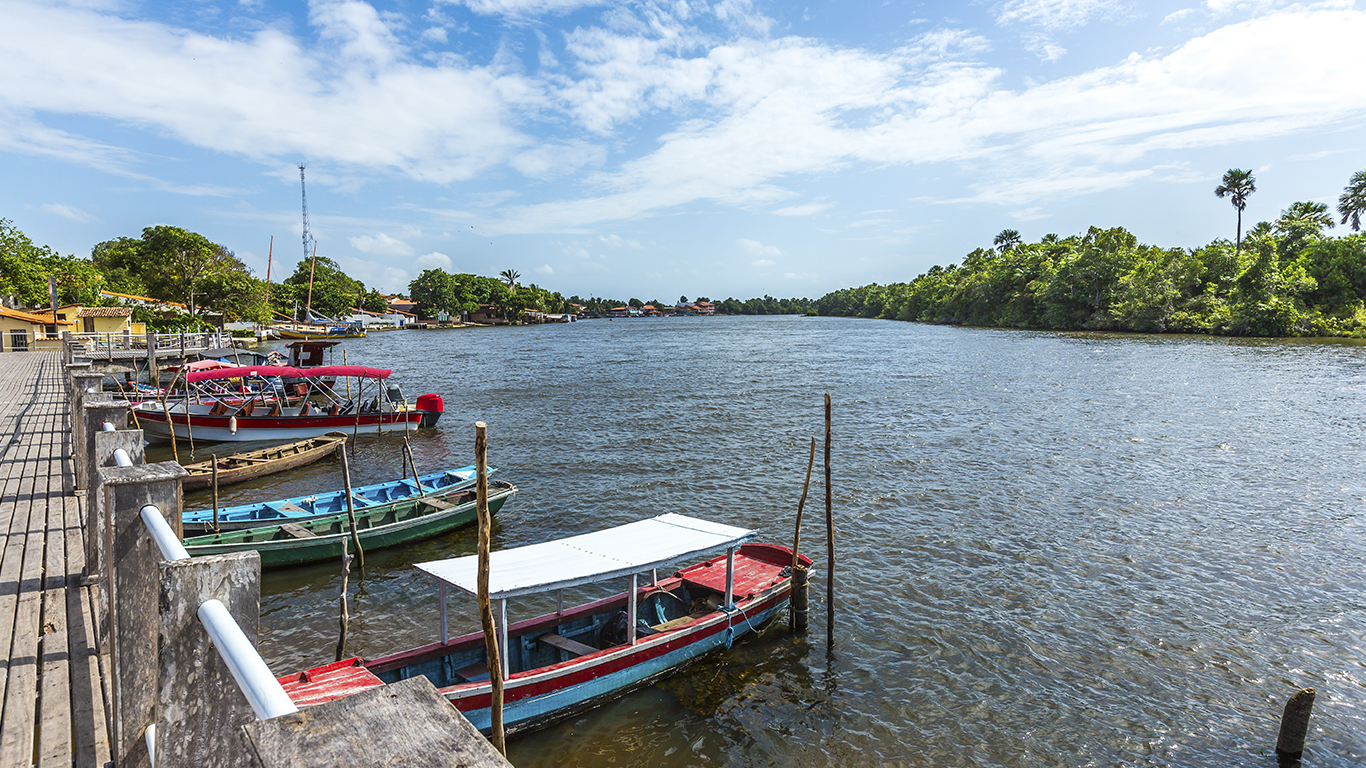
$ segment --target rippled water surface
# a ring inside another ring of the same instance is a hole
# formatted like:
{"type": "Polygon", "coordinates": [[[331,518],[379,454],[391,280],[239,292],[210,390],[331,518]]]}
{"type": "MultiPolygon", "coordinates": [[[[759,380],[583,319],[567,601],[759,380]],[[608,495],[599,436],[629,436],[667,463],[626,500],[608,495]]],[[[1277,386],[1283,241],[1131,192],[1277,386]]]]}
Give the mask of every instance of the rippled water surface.
{"type": "MultiPolygon", "coordinates": [[[[822,393],[833,397],[837,619],[833,653],[826,654],[824,567],[813,581],[813,633],[793,640],[780,620],[764,634],[659,685],[510,743],[515,765],[603,765],[1271,766],[1281,707],[1299,686],[1318,689],[1305,762],[1313,766],[1356,766],[1366,762],[1366,525],[1362,472],[1366,347],[1346,343],[998,332],[852,319],[779,317],[642,319],[519,328],[380,333],[344,343],[350,362],[393,368],[407,395],[439,392],[447,405],[440,426],[413,437],[421,470],[472,464],[473,421],[489,423],[491,462],[521,490],[495,523],[494,546],[526,545],[674,510],[760,530],[763,539],[790,543],[809,439],[823,434],[822,393]]],[[[473,532],[461,531],[414,547],[369,553],[363,575],[352,573],[350,651],[373,656],[432,641],[438,629],[433,589],[408,568],[414,562],[473,551],[473,532]]],[[[263,584],[261,648],[278,673],[332,660],[340,568],[329,565],[266,573],[263,584]]],[[[225,503],[296,495],[339,485],[339,466],[333,459],[283,478],[225,490],[225,503]]],[[[399,476],[400,440],[362,436],[353,468],[357,484],[399,476]]],[[[824,564],[823,489],[814,483],[804,547],[824,564]]],[[[514,617],[537,608],[513,602],[514,617]]]]}

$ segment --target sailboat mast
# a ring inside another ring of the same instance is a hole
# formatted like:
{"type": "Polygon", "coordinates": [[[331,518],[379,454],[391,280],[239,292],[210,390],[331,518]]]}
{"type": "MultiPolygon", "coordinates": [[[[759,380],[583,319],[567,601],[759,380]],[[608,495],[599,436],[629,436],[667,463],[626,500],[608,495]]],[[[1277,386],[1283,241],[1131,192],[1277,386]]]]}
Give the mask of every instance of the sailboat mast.
{"type": "Polygon", "coordinates": [[[310,267],[310,276],[307,301],[306,305],[305,322],[311,322],[311,296],[313,287],[314,269],[316,265],[316,241],[313,242],[313,252],[312,261],[310,267]]]}

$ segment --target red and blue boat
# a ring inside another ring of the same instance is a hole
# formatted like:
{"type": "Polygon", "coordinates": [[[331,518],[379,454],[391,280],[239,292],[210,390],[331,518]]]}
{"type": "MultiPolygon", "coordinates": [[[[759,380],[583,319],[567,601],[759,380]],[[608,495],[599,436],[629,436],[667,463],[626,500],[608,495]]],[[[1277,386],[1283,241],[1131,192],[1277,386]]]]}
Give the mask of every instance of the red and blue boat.
{"type": "MultiPolygon", "coordinates": [[[[786,609],[790,598],[792,551],[783,546],[750,542],[756,532],[676,514],[665,515],[579,536],[490,553],[489,591],[495,607],[504,685],[503,721],[506,733],[525,731],[590,708],[665,677],[759,629],[786,609]],[[563,589],[625,578],[629,588],[615,595],[567,609],[563,608],[563,589]],[[557,611],[509,624],[507,602],[515,597],[556,592],[557,611]],[[688,566],[661,580],[655,575],[660,567],[721,549],[726,553],[688,566]]],[[[447,638],[447,596],[452,590],[476,595],[477,557],[472,555],[416,565],[437,586],[441,637],[436,643],[373,659],[352,658],[278,679],[297,705],[306,707],[419,675],[427,677],[476,727],[487,733],[491,727],[491,680],[482,632],[447,638]]]]}

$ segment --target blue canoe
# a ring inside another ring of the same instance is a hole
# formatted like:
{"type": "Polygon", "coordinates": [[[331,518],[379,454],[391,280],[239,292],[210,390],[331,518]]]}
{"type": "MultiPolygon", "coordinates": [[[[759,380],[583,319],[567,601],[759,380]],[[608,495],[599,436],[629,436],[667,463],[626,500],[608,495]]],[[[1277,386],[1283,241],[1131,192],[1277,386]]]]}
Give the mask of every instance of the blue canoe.
{"type": "MultiPolygon", "coordinates": [[[[311,495],[239,506],[219,508],[217,530],[231,530],[306,521],[318,517],[347,512],[347,506],[344,489],[311,495]]],[[[353,506],[357,511],[378,512],[381,508],[416,499],[441,500],[473,485],[476,481],[476,471],[474,466],[419,476],[421,488],[410,478],[406,478],[352,488],[353,506]]],[[[182,518],[185,536],[214,531],[214,513],[211,508],[184,512],[182,518]]],[[[490,466],[490,475],[497,470],[490,466]]]]}

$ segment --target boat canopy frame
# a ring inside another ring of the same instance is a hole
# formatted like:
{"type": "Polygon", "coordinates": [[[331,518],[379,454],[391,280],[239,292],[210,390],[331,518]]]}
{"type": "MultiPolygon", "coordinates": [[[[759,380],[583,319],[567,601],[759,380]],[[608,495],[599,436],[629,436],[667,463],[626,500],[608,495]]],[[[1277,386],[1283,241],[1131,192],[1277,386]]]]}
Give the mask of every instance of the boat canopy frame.
{"type": "MultiPolygon", "coordinates": [[[[756,537],[757,531],[667,512],[660,516],[594,532],[490,553],[489,598],[499,602],[498,628],[501,664],[504,680],[509,674],[507,603],[508,598],[557,591],[557,614],[563,613],[563,589],[628,576],[628,646],[636,643],[638,575],[649,569],[653,583],[658,583],[657,567],[683,558],[726,549],[725,593],[722,605],[727,613],[733,610],[734,554],[739,545],[756,537]]],[[[437,582],[441,643],[448,643],[447,594],[450,587],[477,596],[478,554],[416,564],[415,568],[437,582]]]]}

